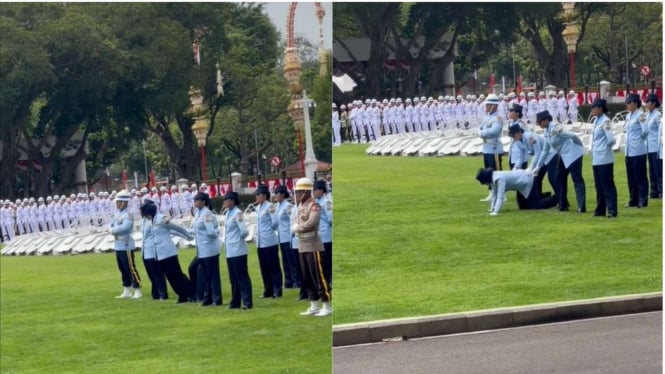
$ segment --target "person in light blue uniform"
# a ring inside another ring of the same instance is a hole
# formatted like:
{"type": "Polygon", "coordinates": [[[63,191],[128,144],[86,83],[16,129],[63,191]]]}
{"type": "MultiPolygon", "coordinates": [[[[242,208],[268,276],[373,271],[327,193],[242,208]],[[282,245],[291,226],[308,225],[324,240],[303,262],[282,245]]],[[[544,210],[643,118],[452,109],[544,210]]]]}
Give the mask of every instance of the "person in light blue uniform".
{"type": "MultiPolygon", "coordinates": [[[[485,101],[485,106],[486,116],[481,125],[478,131],[478,135],[483,141],[483,150],[482,148],[484,168],[491,168],[494,170],[502,170],[502,164],[503,146],[500,140],[503,125],[503,121],[501,117],[498,113],[499,98],[494,94],[489,94],[485,101]]],[[[491,190],[487,197],[480,201],[489,201],[492,195],[491,190]]],[[[491,185],[488,187],[491,189],[491,185]]]]}
{"type": "Polygon", "coordinates": [[[507,191],[517,191],[517,204],[519,209],[547,209],[556,206],[556,197],[547,194],[541,195],[540,190],[539,182],[532,173],[523,169],[518,169],[510,171],[495,171],[490,168],[485,169],[480,169],[475,178],[483,185],[492,185],[492,197],[489,211],[491,216],[495,216],[499,214],[505,200],[504,198],[507,191]]]}
{"type": "Polygon", "coordinates": [[[248,271],[248,248],[245,240],[249,233],[245,223],[242,211],[238,208],[239,202],[239,198],[237,192],[228,192],[223,196],[224,206],[226,209],[224,225],[225,232],[224,239],[224,246],[226,254],[226,259],[232,294],[229,309],[247,309],[251,309],[253,305],[251,280],[248,271]]]}
{"type": "MultiPolygon", "coordinates": [[[[208,194],[203,192],[198,192],[194,198],[195,215],[191,225],[196,243],[196,258],[201,268],[202,284],[204,291],[201,306],[218,305],[222,305],[223,301],[221,287],[219,260],[221,244],[219,237],[219,233],[218,222],[215,214],[211,209],[211,202],[208,194]]],[[[202,293],[197,290],[198,295],[202,293]]]]}
{"type": "Polygon", "coordinates": [[[150,205],[156,206],[152,200],[146,199],[139,209],[142,219],[142,233],[143,237],[141,255],[148,277],[152,285],[151,290],[151,295],[153,300],[164,300],[168,299],[168,292],[166,282],[166,277],[157,263],[156,256],[156,247],[154,241],[154,237],[152,233],[153,227],[152,218],[156,215],[153,213],[148,220],[144,215],[144,211],[149,210],[150,205]]]}
{"type": "Polygon", "coordinates": [[[322,254],[322,260],[323,274],[330,288],[332,289],[332,275],[333,271],[332,267],[333,253],[333,236],[332,238],[333,214],[332,201],[327,192],[327,182],[322,180],[315,181],[312,193],[315,200],[321,207],[320,222],[318,232],[324,247],[324,251],[322,254]]]}
{"type": "Polygon", "coordinates": [[[509,109],[508,117],[511,122],[508,135],[512,138],[509,153],[509,166],[511,170],[516,169],[526,169],[528,164],[528,149],[526,141],[523,136],[525,124],[521,120],[523,107],[518,104],[513,104],[509,109]]]}
{"type": "Polygon", "coordinates": [[[658,97],[654,94],[648,94],[645,106],[648,111],[647,120],[646,118],[648,132],[647,141],[647,154],[649,171],[650,191],[650,198],[655,199],[662,199],[662,179],[663,165],[659,158],[658,153],[660,149],[659,144],[660,129],[662,121],[662,113],[655,109],[661,106],[658,97]]]}
{"type": "Polygon", "coordinates": [[[550,112],[546,110],[537,114],[537,124],[544,129],[544,133],[545,145],[538,160],[535,165],[534,174],[538,175],[539,170],[543,165],[551,148],[554,149],[560,157],[560,161],[557,166],[557,188],[555,192],[558,197],[560,211],[568,211],[569,209],[567,198],[567,178],[570,173],[575,189],[576,198],[578,207],[577,212],[582,213],[586,212],[586,189],[584,180],[582,174],[583,156],[585,152],[582,142],[577,135],[564,129],[563,125],[553,122],[550,112]]]}
{"type": "Polygon", "coordinates": [[[517,122],[510,126],[508,135],[512,138],[509,154],[509,165],[511,170],[523,169],[526,170],[528,163],[528,149],[526,143],[523,138],[523,130],[519,123],[517,122]]]}
{"type": "Polygon", "coordinates": [[[134,257],[135,243],[132,237],[133,223],[133,218],[128,205],[131,200],[131,196],[128,191],[122,190],[115,196],[116,211],[109,228],[110,232],[115,237],[114,246],[117,264],[121,274],[123,289],[123,293],[115,298],[124,299],[128,298],[137,299],[142,298],[141,288],[141,281],[135,265],[134,257]]]}
{"type": "Polygon", "coordinates": [[[591,114],[594,118],[592,120],[593,125],[591,151],[593,173],[596,192],[596,206],[593,216],[605,217],[606,212],[608,217],[615,217],[618,215],[617,192],[614,180],[614,165],[615,159],[613,149],[615,142],[615,137],[611,127],[611,122],[606,114],[608,111],[606,100],[602,99],[596,99],[591,106],[591,114]]]}
{"type": "Polygon", "coordinates": [[[295,263],[295,259],[292,253],[290,243],[291,239],[290,224],[290,215],[294,205],[288,201],[289,193],[286,186],[281,185],[276,188],[273,196],[278,204],[276,210],[278,225],[277,231],[279,244],[282,258],[283,271],[284,271],[285,288],[299,288],[301,282],[295,263]]]}
{"type": "Polygon", "coordinates": [[[171,238],[171,235],[179,236],[188,240],[194,240],[193,236],[184,228],[174,223],[170,222],[170,217],[159,213],[156,205],[151,200],[146,200],[144,204],[140,207],[140,213],[142,217],[143,249],[144,258],[149,257],[155,260],[157,268],[162,275],[169,283],[178,296],[177,303],[183,303],[187,302],[192,298],[190,281],[184,274],[180,265],[177,254],[177,249],[171,238]]]}
{"type": "Polygon", "coordinates": [[[635,94],[629,94],[626,100],[626,109],[630,112],[626,115],[625,124],[626,137],[625,148],[625,160],[629,193],[629,201],[626,207],[633,207],[642,208],[648,205],[647,155],[647,147],[646,140],[648,135],[647,122],[647,114],[640,110],[641,106],[641,99],[639,95],[635,94]]]}
{"type": "Polygon", "coordinates": [[[256,227],[257,233],[255,234],[259,263],[264,287],[262,298],[276,298],[282,296],[282,269],[281,271],[278,249],[278,239],[275,231],[278,227],[277,215],[275,206],[270,203],[270,192],[266,185],[259,185],[255,191],[256,201],[257,222],[256,227]]]}

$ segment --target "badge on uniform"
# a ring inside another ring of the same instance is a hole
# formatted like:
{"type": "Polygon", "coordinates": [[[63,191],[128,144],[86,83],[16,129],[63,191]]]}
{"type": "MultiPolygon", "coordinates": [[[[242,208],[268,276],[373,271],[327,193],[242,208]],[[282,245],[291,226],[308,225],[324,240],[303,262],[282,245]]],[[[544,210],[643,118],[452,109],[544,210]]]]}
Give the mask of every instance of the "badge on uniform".
{"type": "Polygon", "coordinates": [[[332,202],[328,200],[326,203],[326,209],[330,211],[331,209],[332,211],[332,202]]]}
{"type": "Polygon", "coordinates": [[[244,216],[242,212],[241,212],[237,214],[235,218],[238,222],[242,222],[244,220],[244,216]]]}

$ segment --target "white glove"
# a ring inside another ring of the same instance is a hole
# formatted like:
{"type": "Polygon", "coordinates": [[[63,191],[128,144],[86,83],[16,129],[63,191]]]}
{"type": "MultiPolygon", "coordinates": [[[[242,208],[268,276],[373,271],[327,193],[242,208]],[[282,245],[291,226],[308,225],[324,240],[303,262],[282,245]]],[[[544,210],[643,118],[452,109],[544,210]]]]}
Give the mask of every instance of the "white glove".
{"type": "Polygon", "coordinates": [[[294,223],[294,224],[291,225],[291,232],[296,232],[298,228],[298,225],[294,223]]]}
{"type": "Polygon", "coordinates": [[[492,212],[491,211],[490,216],[496,216],[499,214],[496,212],[492,212]]]}

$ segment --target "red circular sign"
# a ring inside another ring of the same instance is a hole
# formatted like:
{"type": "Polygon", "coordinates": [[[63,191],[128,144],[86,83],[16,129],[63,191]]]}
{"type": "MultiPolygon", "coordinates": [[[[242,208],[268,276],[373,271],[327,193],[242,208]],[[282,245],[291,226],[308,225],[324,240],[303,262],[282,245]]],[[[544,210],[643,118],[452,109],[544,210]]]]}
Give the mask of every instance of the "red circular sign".
{"type": "Polygon", "coordinates": [[[641,67],[641,73],[646,76],[648,76],[650,74],[650,70],[649,66],[645,65],[641,67]]]}
{"type": "Polygon", "coordinates": [[[276,167],[280,165],[281,161],[278,156],[275,156],[271,158],[271,164],[276,167]]]}

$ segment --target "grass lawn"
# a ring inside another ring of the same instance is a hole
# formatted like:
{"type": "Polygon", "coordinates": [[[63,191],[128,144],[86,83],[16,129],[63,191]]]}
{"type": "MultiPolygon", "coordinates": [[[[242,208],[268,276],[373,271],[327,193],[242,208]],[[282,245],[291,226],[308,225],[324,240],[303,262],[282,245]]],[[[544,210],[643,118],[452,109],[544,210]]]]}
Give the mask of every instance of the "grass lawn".
{"type": "MultiPolygon", "coordinates": [[[[169,288],[170,301],[152,301],[149,296],[139,300],[114,300],[121,290],[120,274],[117,268],[114,254],[89,254],[77,256],[0,257],[1,308],[0,327],[0,372],[5,373],[267,373],[331,373],[331,318],[303,317],[298,314],[309,306],[308,302],[296,302],[297,290],[285,290],[281,299],[260,299],[262,288],[256,251],[252,246],[249,258],[250,275],[253,281],[254,309],[247,311],[226,309],[230,300],[230,287],[224,258],[220,260],[224,303],[223,307],[201,307],[193,303],[175,305],[177,295],[169,288]]],[[[180,251],[180,262],[185,271],[194,254],[192,249],[180,251]]],[[[137,267],[144,282],[143,292],[149,294],[149,282],[142,263],[137,267]]]]}
{"type": "MultiPolygon", "coordinates": [[[[623,154],[616,154],[615,177],[619,198],[619,218],[592,217],[595,198],[590,155],[585,155],[583,168],[587,189],[587,214],[577,214],[574,190],[570,180],[568,196],[572,212],[517,210],[514,192],[498,216],[488,216],[488,203],[478,201],[487,195],[487,189],[475,181],[475,174],[482,165],[482,157],[452,157],[434,158],[364,155],[368,145],[345,145],[333,149],[335,168],[334,184],[335,218],[334,238],[335,304],[334,324],[571,300],[656,291],[660,291],[662,282],[662,200],[650,200],[647,209],[623,208],[628,197],[623,154]]],[[[549,183],[545,179],[544,190],[549,190],[549,183]]]]}

